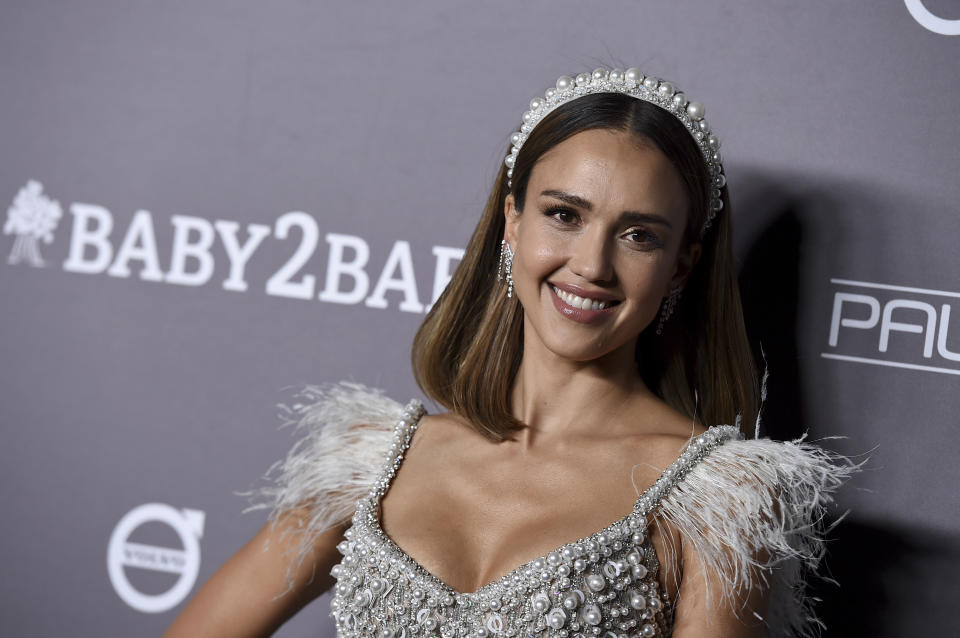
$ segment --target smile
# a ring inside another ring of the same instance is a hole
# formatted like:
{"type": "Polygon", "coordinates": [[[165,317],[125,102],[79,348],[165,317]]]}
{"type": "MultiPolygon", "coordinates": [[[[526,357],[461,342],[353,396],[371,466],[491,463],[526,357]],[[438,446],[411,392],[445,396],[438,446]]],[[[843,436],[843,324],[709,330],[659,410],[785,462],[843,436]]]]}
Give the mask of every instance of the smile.
{"type": "Polygon", "coordinates": [[[580,296],[563,290],[552,284],[548,284],[550,292],[550,296],[554,306],[561,315],[570,320],[583,324],[591,324],[604,321],[612,316],[621,300],[613,299],[598,300],[580,296]]]}
{"type": "Polygon", "coordinates": [[[560,289],[554,285],[550,285],[554,292],[568,305],[576,309],[593,310],[602,310],[618,303],[613,301],[602,301],[578,296],[560,289]]]}

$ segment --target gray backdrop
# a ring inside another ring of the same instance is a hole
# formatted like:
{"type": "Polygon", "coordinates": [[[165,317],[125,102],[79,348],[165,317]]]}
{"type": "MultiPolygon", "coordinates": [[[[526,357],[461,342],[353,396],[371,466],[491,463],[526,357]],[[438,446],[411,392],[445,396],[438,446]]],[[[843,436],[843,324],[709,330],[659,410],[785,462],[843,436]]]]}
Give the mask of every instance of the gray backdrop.
{"type": "MultiPolygon", "coordinates": [[[[158,636],[205,579],[264,524],[266,512],[240,513],[246,501],[232,492],[250,488],[294,440],[277,418],[275,404],[290,399],[290,385],[350,378],[383,388],[401,402],[419,394],[409,370],[409,344],[424,311],[464,247],[526,103],[563,75],[605,66],[632,66],[673,81],[704,104],[721,139],[734,205],[736,244],[751,335],[771,363],[766,429],[774,437],[843,435],[823,444],[849,455],[872,451],[871,467],[841,492],[838,512],[850,508],[831,545],[829,568],[843,586],[819,588],[831,636],[949,635],[958,624],[960,549],[956,413],[960,405],[960,254],[956,218],[960,196],[957,105],[960,4],[955,0],[664,2],[485,2],[97,2],[6,2],[0,11],[0,197],[6,202],[0,278],[3,308],[0,335],[0,508],[1,512],[0,634],[14,636],[158,636]]],[[[333,635],[325,597],[280,630],[281,637],[333,635]]]]}

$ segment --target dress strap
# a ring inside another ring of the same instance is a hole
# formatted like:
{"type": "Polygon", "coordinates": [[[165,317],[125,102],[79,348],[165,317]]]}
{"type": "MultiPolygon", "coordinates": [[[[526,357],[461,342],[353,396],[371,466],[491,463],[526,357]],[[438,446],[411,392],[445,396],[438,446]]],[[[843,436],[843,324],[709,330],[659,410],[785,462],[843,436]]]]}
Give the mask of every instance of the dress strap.
{"type": "Polygon", "coordinates": [[[696,465],[713,451],[727,441],[743,439],[743,435],[736,427],[729,425],[716,425],[711,427],[688,443],[684,451],[637,500],[634,506],[634,511],[638,514],[645,516],[654,511],[660,503],[673,489],[696,465]]]}
{"type": "Polygon", "coordinates": [[[404,407],[400,418],[395,424],[393,430],[393,437],[381,472],[371,488],[370,497],[373,503],[377,503],[388,490],[404,458],[405,454],[411,443],[413,435],[417,428],[421,419],[427,412],[422,402],[418,399],[411,399],[404,407]]]}
{"type": "Polygon", "coordinates": [[[727,440],[687,468],[682,480],[672,481],[661,496],[656,512],[656,522],[669,524],[696,555],[701,567],[707,575],[704,595],[707,607],[724,606],[735,611],[743,609],[739,594],[759,585],[771,588],[767,615],[769,630],[765,635],[794,635],[811,636],[819,634],[812,596],[804,589],[808,575],[815,575],[826,548],[827,508],[833,501],[835,491],[861,465],[807,441],[805,434],[797,440],[780,442],[762,438],[727,440]]]}

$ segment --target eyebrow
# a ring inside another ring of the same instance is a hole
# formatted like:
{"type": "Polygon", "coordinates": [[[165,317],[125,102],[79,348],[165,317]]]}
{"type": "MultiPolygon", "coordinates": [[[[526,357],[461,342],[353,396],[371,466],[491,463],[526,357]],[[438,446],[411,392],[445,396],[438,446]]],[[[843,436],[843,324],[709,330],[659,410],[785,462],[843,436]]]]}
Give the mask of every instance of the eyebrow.
{"type": "MultiPolygon", "coordinates": [[[[668,228],[673,228],[671,223],[665,216],[655,213],[648,213],[636,211],[623,211],[620,216],[620,221],[655,223],[663,224],[668,228]]],[[[556,190],[548,189],[541,192],[541,196],[548,196],[562,201],[573,206],[589,211],[593,211],[593,206],[591,202],[579,196],[556,190]]]]}

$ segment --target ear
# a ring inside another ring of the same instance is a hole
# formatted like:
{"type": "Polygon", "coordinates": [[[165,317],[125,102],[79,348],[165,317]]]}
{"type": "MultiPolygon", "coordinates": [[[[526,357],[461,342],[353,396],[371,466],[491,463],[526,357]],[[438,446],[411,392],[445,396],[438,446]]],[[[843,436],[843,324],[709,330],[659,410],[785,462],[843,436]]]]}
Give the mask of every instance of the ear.
{"type": "Polygon", "coordinates": [[[516,209],[514,195],[511,193],[506,196],[504,204],[505,229],[504,238],[512,247],[516,246],[518,230],[518,226],[521,218],[521,213],[516,209]]]}
{"type": "Polygon", "coordinates": [[[671,288],[678,286],[684,286],[692,270],[698,261],[702,253],[702,244],[699,242],[693,242],[688,246],[686,250],[681,250],[678,256],[674,275],[671,280],[671,288]]]}

